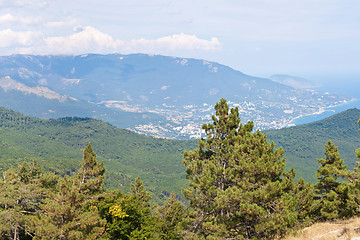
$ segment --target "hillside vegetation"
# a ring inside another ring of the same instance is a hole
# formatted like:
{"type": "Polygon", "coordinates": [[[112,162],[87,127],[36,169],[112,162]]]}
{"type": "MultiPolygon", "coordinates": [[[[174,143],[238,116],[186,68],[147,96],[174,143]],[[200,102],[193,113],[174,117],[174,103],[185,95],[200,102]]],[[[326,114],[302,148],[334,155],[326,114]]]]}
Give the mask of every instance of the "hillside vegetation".
{"type": "Polygon", "coordinates": [[[292,127],[275,130],[268,130],[263,132],[267,134],[268,141],[274,141],[277,147],[282,147],[284,150],[288,168],[292,167],[296,168],[297,176],[302,177],[306,180],[316,183],[316,171],[318,168],[319,164],[315,159],[324,157],[324,146],[329,139],[338,147],[341,156],[350,170],[354,167],[357,160],[355,150],[360,147],[360,135],[358,121],[360,117],[360,110],[354,108],[334,115],[319,121],[292,127]]]}
{"type": "Polygon", "coordinates": [[[0,167],[2,172],[20,163],[25,159],[36,159],[45,171],[49,170],[61,174],[71,174],[79,165],[83,148],[90,142],[98,154],[98,159],[103,160],[107,170],[105,183],[107,188],[114,189],[122,188],[128,190],[131,184],[137,176],[141,176],[148,189],[156,195],[155,199],[161,198],[173,191],[179,194],[181,189],[186,183],[182,156],[184,151],[196,147],[196,141],[187,141],[160,139],[140,135],[124,129],[120,129],[101,121],[95,119],[74,117],[45,120],[27,116],[4,108],[0,108],[0,167]]]}
{"type": "MultiPolygon", "coordinates": [[[[40,167],[37,161],[25,161],[5,171],[0,181],[0,240],[77,239],[247,239],[280,239],[286,237],[290,232],[302,234],[300,230],[317,222],[336,221],[360,216],[360,161],[351,169],[346,168],[337,148],[329,139],[325,145],[324,158],[316,159],[319,164],[316,174],[318,180],[316,184],[306,183],[302,178],[295,180],[296,174],[293,168],[285,170],[286,162],[283,149],[275,147],[273,142],[267,142],[266,135],[258,130],[254,132],[254,123],[250,121],[244,124],[240,121],[238,108],[230,108],[224,98],[215,104],[215,113],[212,117],[213,122],[202,125],[207,137],[198,141],[198,147],[184,153],[185,174],[188,184],[182,191],[188,207],[173,194],[164,200],[162,206],[150,205],[151,194],[147,190],[139,177],[132,181],[130,192],[105,189],[103,183],[106,173],[105,162],[109,160],[98,161],[91,144],[85,144],[82,159],[77,169],[68,169],[70,176],[65,174],[59,175],[61,168],[53,168],[52,171],[42,172],[41,164],[49,164],[42,158],[59,147],[60,141],[70,138],[72,142],[63,145],[68,147],[81,148],[81,142],[107,126],[112,127],[112,131],[118,131],[110,125],[102,123],[96,128],[86,123],[97,120],[70,118],[44,121],[27,117],[4,109],[2,130],[10,139],[2,139],[2,143],[21,147],[12,149],[15,155],[24,150],[19,137],[9,134],[9,129],[15,133],[35,131],[24,126],[35,125],[37,135],[31,134],[24,141],[39,138],[27,153],[38,151],[41,162],[40,167]],[[56,135],[65,129],[83,131],[76,139],[71,132],[56,135]],[[47,138],[55,141],[50,149],[42,152],[40,146],[46,146],[47,138]],[[52,135],[47,135],[46,130],[53,130],[52,135]],[[54,123],[56,128],[49,129],[54,123]]],[[[102,146],[116,140],[112,135],[109,127],[107,132],[102,130],[102,146]],[[105,134],[111,139],[106,141],[105,134]]],[[[347,236],[354,235],[358,229],[354,226],[351,230],[343,228],[331,231],[347,236]]],[[[121,164],[126,174],[137,167],[129,161],[121,164]]],[[[142,161],[140,171],[149,171],[149,163],[142,161]]],[[[169,180],[170,174],[166,176],[165,171],[159,174],[158,179],[169,180]]],[[[159,148],[165,150],[171,147],[161,140],[159,148]]],[[[130,140],[133,133],[125,130],[125,134],[130,140]]],[[[132,148],[143,149],[136,143],[132,142],[132,148]]],[[[63,167],[73,165],[69,159],[63,167]]],[[[360,158],[360,150],[356,150],[357,158],[360,158]]],[[[4,151],[10,157],[11,151],[4,151]]],[[[109,168],[116,176],[116,170],[109,168]]],[[[167,184],[176,183],[176,179],[167,184]]],[[[110,174],[110,182],[114,180],[110,174]]],[[[143,140],[141,144],[149,143],[143,140]]],[[[140,156],[133,153],[130,156],[140,156]]]]}
{"type": "MultiPolygon", "coordinates": [[[[96,119],[71,117],[65,118],[45,120],[27,116],[4,108],[0,108],[0,167],[1,171],[14,167],[25,159],[36,159],[45,170],[49,170],[63,174],[70,174],[77,168],[80,161],[82,149],[87,143],[91,142],[98,155],[99,160],[103,160],[107,169],[105,184],[110,189],[121,188],[128,190],[131,183],[137,176],[141,176],[148,189],[157,196],[153,199],[160,199],[172,192],[180,195],[181,190],[186,184],[184,169],[182,162],[184,150],[189,150],[195,148],[197,141],[193,140],[182,141],[178,140],[169,140],[143,136],[124,129],[120,129],[96,119]]],[[[285,151],[287,169],[294,167],[297,173],[297,178],[303,177],[307,181],[316,182],[316,170],[319,165],[316,159],[324,156],[324,146],[330,138],[339,149],[340,154],[349,168],[353,168],[356,162],[355,151],[360,145],[360,141],[357,122],[360,116],[360,109],[351,109],[317,122],[283,129],[265,131],[269,141],[274,141],[277,147],[282,147],[285,151]]]]}
{"type": "Polygon", "coordinates": [[[129,128],[135,131],[152,136],[182,139],[194,138],[201,136],[201,123],[211,120],[212,106],[221,96],[227,96],[230,105],[239,107],[242,111],[242,121],[253,120],[256,128],[265,129],[288,126],[294,117],[315,113],[323,108],[341,104],[351,100],[346,97],[318,92],[314,90],[295,88],[278,83],[268,79],[248,75],[221,64],[204,60],[163,56],[159,55],[133,54],[128,55],[116,54],[89,54],[74,56],[59,55],[55,56],[23,55],[0,56],[0,105],[33,116],[44,118],[54,118],[72,116],[97,118],[122,128],[129,128]]]}

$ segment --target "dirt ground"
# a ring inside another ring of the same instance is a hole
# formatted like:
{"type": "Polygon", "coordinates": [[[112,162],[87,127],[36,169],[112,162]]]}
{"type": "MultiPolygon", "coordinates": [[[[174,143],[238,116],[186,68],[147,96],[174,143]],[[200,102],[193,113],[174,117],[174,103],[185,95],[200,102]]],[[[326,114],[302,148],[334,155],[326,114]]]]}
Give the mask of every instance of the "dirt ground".
{"type": "Polygon", "coordinates": [[[348,220],[344,221],[340,221],[329,223],[317,223],[311,226],[290,235],[283,240],[360,240],[360,218],[355,218],[348,220]]]}

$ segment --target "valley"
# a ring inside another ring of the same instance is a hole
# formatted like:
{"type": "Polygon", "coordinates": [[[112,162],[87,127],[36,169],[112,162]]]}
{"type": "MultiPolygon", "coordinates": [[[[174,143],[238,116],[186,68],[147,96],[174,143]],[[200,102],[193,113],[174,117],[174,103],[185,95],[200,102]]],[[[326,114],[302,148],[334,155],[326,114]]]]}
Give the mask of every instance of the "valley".
{"type": "MultiPolygon", "coordinates": [[[[25,159],[36,159],[46,171],[51,171],[61,175],[72,174],[80,162],[82,150],[90,141],[100,161],[104,161],[106,172],[105,186],[109,189],[120,189],[127,191],[136,177],[140,176],[149,191],[153,194],[155,203],[159,201],[172,191],[181,197],[181,189],[185,187],[187,182],[185,178],[184,166],[182,162],[184,151],[196,149],[198,145],[196,140],[174,140],[162,139],[141,135],[128,130],[121,129],[97,119],[72,117],[46,120],[27,116],[4,108],[0,108],[0,171],[2,172],[21,163],[25,159]]],[[[323,157],[325,144],[329,138],[339,147],[340,155],[351,170],[356,163],[355,150],[360,146],[358,121],[360,117],[360,109],[350,109],[320,121],[289,128],[265,131],[268,141],[274,141],[277,149],[281,147],[285,150],[286,164],[287,168],[295,167],[297,178],[303,177],[307,181],[316,182],[317,158],[323,157]]]]}
{"type": "Polygon", "coordinates": [[[351,98],[329,93],[323,93],[310,89],[290,87],[268,79],[250,76],[220,64],[203,60],[141,54],[122,55],[118,54],[100,55],[96,53],[76,56],[55,56],[17,55],[0,57],[0,105],[40,118],[52,118],[72,116],[99,118],[121,128],[126,128],[139,133],[156,137],[178,139],[200,138],[203,134],[200,125],[210,120],[214,104],[222,97],[226,97],[231,107],[238,107],[243,121],[254,121],[256,129],[277,129],[294,125],[292,121],[297,117],[316,113],[326,108],[340,105],[349,102],[351,98]]]}

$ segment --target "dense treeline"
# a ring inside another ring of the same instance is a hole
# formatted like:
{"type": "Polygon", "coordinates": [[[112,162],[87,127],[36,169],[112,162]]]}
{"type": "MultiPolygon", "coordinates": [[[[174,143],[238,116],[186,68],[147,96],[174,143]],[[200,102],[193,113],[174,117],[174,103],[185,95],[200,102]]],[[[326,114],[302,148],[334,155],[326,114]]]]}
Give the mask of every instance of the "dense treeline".
{"type": "Polygon", "coordinates": [[[44,173],[34,160],[32,163],[25,162],[16,169],[10,169],[3,174],[3,178],[0,183],[0,239],[135,239],[177,239],[176,225],[184,217],[184,207],[173,195],[160,207],[151,207],[149,202],[152,196],[145,190],[141,179],[137,178],[131,187],[131,193],[125,194],[119,191],[104,191],[103,183],[105,170],[102,162],[98,162],[90,144],[84,150],[81,166],[75,175],[62,177],[51,173],[44,173]]]}
{"type": "MultiPolygon", "coordinates": [[[[359,214],[359,202],[360,178],[359,171],[360,163],[351,171],[347,170],[336,146],[329,140],[325,148],[325,159],[318,159],[320,166],[317,172],[318,183],[314,185],[307,183],[301,178],[295,182],[295,169],[285,170],[285,161],[283,149],[275,149],[275,144],[267,141],[266,136],[259,131],[253,131],[253,123],[240,124],[239,112],[237,108],[229,110],[226,100],[222,99],[215,106],[216,113],[212,116],[213,124],[203,124],[208,139],[199,140],[199,148],[184,154],[187,176],[190,181],[188,188],[184,190],[185,197],[190,201],[188,215],[185,221],[187,234],[196,239],[272,239],[284,236],[287,232],[307,225],[311,222],[349,218],[359,214]]],[[[359,158],[360,151],[356,151],[359,158]]]]}
{"type": "Polygon", "coordinates": [[[126,192],[130,191],[131,184],[139,175],[152,195],[152,202],[160,203],[167,195],[173,192],[180,196],[182,187],[186,185],[185,174],[185,169],[182,163],[182,157],[184,150],[190,150],[197,146],[197,142],[193,140],[188,141],[180,140],[159,139],[138,134],[125,129],[120,129],[97,119],[71,117],[55,119],[40,119],[28,116],[0,107],[0,174],[10,168],[15,168],[26,159],[35,159],[45,172],[52,171],[59,175],[70,175],[76,172],[81,160],[83,148],[90,142],[98,155],[98,159],[103,162],[107,170],[104,182],[106,189],[121,189],[126,192]]]}
{"type": "Polygon", "coordinates": [[[322,157],[324,150],[324,144],[330,139],[337,146],[342,158],[347,163],[348,167],[354,168],[356,161],[354,157],[354,150],[360,147],[360,140],[357,121],[360,115],[360,110],[355,108],[354,108],[318,121],[310,123],[287,128],[268,130],[262,132],[266,133],[268,141],[274,141],[277,147],[282,147],[285,152],[284,155],[287,160],[287,170],[290,166],[295,168],[298,176],[303,177],[306,181],[317,182],[316,173],[318,166],[318,162],[313,160],[317,157],[322,157]]]}
{"type": "MultiPolygon", "coordinates": [[[[274,143],[269,143],[264,134],[259,131],[253,131],[253,122],[241,124],[238,109],[229,109],[226,100],[222,99],[215,106],[216,113],[213,117],[213,123],[202,125],[208,138],[199,140],[198,148],[184,153],[184,162],[189,186],[182,191],[187,201],[185,205],[173,194],[160,206],[150,204],[151,194],[145,190],[145,186],[139,178],[132,182],[130,193],[124,193],[118,190],[105,190],[103,184],[105,173],[104,163],[96,160],[96,156],[90,144],[83,150],[83,158],[79,169],[70,176],[62,176],[49,172],[42,172],[36,161],[22,163],[18,167],[6,170],[0,183],[0,239],[271,239],[280,238],[287,233],[315,222],[349,218],[359,214],[360,198],[360,163],[351,171],[345,166],[336,146],[329,140],[325,146],[325,158],[317,160],[320,164],[317,174],[318,182],[314,185],[306,182],[301,178],[295,182],[296,173],[294,169],[286,171],[284,153],[283,149],[276,149],[274,143]]],[[[360,159],[360,149],[356,155],[360,159]]]]}

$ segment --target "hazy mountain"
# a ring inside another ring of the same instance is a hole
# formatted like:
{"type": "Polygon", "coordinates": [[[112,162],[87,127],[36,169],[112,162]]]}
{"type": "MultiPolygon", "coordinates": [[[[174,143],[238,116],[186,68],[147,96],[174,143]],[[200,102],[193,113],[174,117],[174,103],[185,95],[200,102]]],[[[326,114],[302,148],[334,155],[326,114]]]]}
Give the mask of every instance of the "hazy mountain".
{"type": "Polygon", "coordinates": [[[243,121],[254,120],[256,127],[261,129],[278,128],[291,125],[291,120],[297,116],[314,113],[325,107],[343,103],[348,99],[332,94],[323,94],[312,90],[302,89],[297,89],[274,82],[268,79],[249,76],[221,64],[201,60],[139,54],[125,55],[118,54],[106,55],[89,54],[80,56],[43,56],[17,55],[0,57],[0,77],[2,82],[11,81],[13,87],[8,87],[9,83],[0,84],[1,97],[0,103],[7,107],[38,117],[70,116],[74,115],[95,117],[108,121],[119,127],[128,127],[138,132],[152,135],[181,138],[200,137],[202,123],[209,121],[214,104],[222,97],[226,98],[232,107],[239,107],[243,121]],[[124,113],[129,111],[134,115],[128,115],[124,113]],[[80,114],[73,114],[79,110],[80,114]],[[123,120],[127,122],[124,126],[123,120]]]}
{"type": "Polygon", "coordinates": [[[145,112],[141,113],[128,112],[116,109],[112,109],[108,108],[66,95],[60,94],[42,85],[37,85],[31,84],[27,85],[13,79],[8,76],[0,78],[0,106],[2,106],[13,109],[32,116],[36,116],[42,118],[55,118],[68,116],[89,117],[98,118],[123,128],[133,128],[138,125],[151,123],[160,124],[166,124],[167,120],[158,114],[145,112]]]}
{"type": "Polygon", "coordinates": [[[317,88],[321,86],[321,84],[313,82],[309,80],[304,78],[281,74],[271,75],[270,79],[275,82],[289,86],[294,88],[307,89],[317,88]]]}

